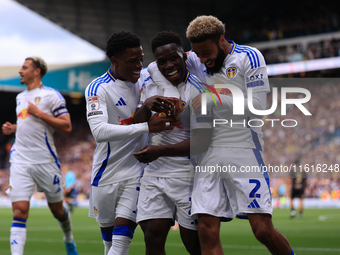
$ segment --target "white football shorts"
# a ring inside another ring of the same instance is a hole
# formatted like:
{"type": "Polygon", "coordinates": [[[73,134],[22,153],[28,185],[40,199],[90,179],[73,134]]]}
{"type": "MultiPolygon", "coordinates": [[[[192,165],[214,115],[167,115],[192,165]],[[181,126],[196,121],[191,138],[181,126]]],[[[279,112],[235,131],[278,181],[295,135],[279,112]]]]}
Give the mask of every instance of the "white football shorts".
{"type": "Polygon", "coordinates": [[[138,223],[145,220],[156,219],[172,219],[174,222],[176,219],[180,226],[193,230],[197,230],[197,217],[191,217],[191,199],[193,184],[193,178],[171,178],[149,177],[143,177],[141,180],[141,189],[138,202],[137,221],[138,223]]]}
{"type": "Polygon", "coordinates": [[[256,149],[234,148],[209,147],[208,151],[206,152],[201,161],[195,168],[195,175],[192,199],[192,214],[207,214],[222,218],[222,220],[231,220],[233,216],[243,219],[247,219],[247,213],[255,213],[272,214],[272,201],[269,183],[268,173],[260,165],[264,166],[262,152],[256,149]]]}
{"type": "Polygon", "coordinates": [[[47,200],[50,203],[54,203],[59,202],[63,200],[63,190],[62,175],[60,170],[56,163],[34,164],[25,164],[11,163],[10,170],[10,182],[9,189],[7,192],[10,196],[12,202],[21,201],[29,201],[35,190],[35,185],[37,185],[38,192],[44,192],[47,200]]]}
{"type": "Polygon", "coordinates": [[[89,205],[89,217],[96,218],[96,220],[99,224],[114,223],[115,219],[119,217],[131,220],[131,221],[136,222],[137,204],[140,186],[140,177],[134,178],[104,186],[91,186],[90,198],[89,205]]]}

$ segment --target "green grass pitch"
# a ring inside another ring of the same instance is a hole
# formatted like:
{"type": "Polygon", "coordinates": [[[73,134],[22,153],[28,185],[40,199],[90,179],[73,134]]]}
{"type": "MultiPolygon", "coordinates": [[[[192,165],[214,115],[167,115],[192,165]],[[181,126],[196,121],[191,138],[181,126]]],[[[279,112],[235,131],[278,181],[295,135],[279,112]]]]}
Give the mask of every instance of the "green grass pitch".
{"type": "MultiPolygon", "coordinates": [[[[273,216],[274,226],[282,232],[287,237],[291,244],[297,255],[331,255],[340,254],[340,209],[306,209],[302,219],[289,219],[289,209],[275,209],[273,216]]],[[[31,208],[27,226],[27,240],[25,248],[25,255],[56,255],[67,254],[62,239],[62,233],[57,222],[47,208],[31,208]]],[[[250,254],[255,255],[260,255],[271,254],[253,236],[248,221],[235,219],[228,223],[222,223],[221,228],[221,238],[225,254],[242,255],[250,254]]],[[[74,236],[78,249],[80,255],[92,255],[97,254],[102,255],[104,249],[99,228],[95,220],[87,216],[88,209],[82,208],[76,208],[72,216],[74,236]]],[[[8,208],[0,208],[0,254],[10,254],[9,237],[12,218],[12,211],[8,208]]],[[[170,230],[167,241],[166,248],[167,254],[187,254],[185,249],[180,240],[179,231],[170,230]]],[[[142,230],[138,227],[130,247],[129,254],[134,255],[144,254],[145,250],[143,240],[142,230]]]]}

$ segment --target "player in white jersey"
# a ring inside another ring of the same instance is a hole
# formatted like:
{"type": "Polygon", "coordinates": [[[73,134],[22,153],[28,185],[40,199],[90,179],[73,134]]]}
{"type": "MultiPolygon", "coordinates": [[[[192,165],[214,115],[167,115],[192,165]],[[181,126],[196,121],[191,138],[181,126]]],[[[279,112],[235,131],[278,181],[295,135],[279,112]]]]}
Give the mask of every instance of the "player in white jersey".
{"type": "Polygon", "coordinates": [[[42,84],[41,79],[47,71],[47,65],[40,57],[27,57],[19,72],[21,79],[21,84],[26,84],[28,89],[18,94],[16,99],[17,105],[16,109],[17,119],[17,124],[12,124],[7,122],[1,127],[4,134],[9,135],[15,132],[16,138],[10,154],[10,187],[8,191],[12,202],[13,214],[13,219],[10,242],[11,246],[11,253],[17,255],[23,254],[26,241],[26,223],[29,211],[29,202],[36,185],[39,192],[44,192],[47,199],[49,208],[54,216],[58,221],[64,233],[64,240],[68,255],[74,255],[78,254],[72,233],[70,214],[63,204],[62,177],[53,138],[54,129],[69,134],[72,130],[69,113],[66,108],[65,100],[59,92],[42,84]]]}
{"type": "MultiPolygon", "coordinates": [[[[159,69],[171,84],[167,86],[176,90],[181,103],[178,115],[179,121],[178,125],[172,130],[150,135],[149,144],[133,155],[140,161],[149,164],[145,167],[143,177],[141,181],[141,188],[138,202],[137,221],[145,234],[146,254],[165,254],[165,244],[168,232],[176,219],[178,222],[183,243],[190,254],[201,254],[197,230],[197,219],[191,217],[191,197],[193,184],[194,168],[189,157],[190,153],[190,102],[192,98],[200,93],[198,79],[187,71],[185,61],[187,57],[183,50],[181,38],[178,34],[170,31],[161,31],[151,41],[151,46],[159,69]]],[[[135,121],[144,121],[154,114],[162,114],[163,110],[159,101],[168,94],[164,89],[151,81],[143,87],[142,104],[134,117],[135,121]]]]}
{"type": "MultiPolygon", "coordinates": [[[[187,36],[193,49],[188,55],[187,66],[189,71],[199,77],[211,95],[207,97],[208,109],[208,116],[197,116],[197,121],[192,124],[192,128],[213,127],[212,137],[210,146],[198,166],[204,168],[213,166],[218,169],[230,165],[234,167],[235,171],[226,171],[226,173],[214,173],[203,171],[196,171],[193,193],[193,199],[192,214],[198,214],[198,229],[202,254],[224,254],[219,236],[219,230],[221,219],[235,216],[239,218],[248,218],[256,238],[267,247],[272,254],[278,254],[289,255],[294,254],[287,239],[277,230],[273,226],[271,217],[272,213],[272,207],[268,176],[261,172],[250,175],[241,171],[241,167],[264,166],[262,151],[263,141],[260,127],[250,127],[249,120],[253,121],[251,126],[259,126],[253,119],[257,117],[248,109],[247,98],[252,96],[254,109],[265,110],[266,102],[266,94],[269,90],[265,62],[261,53],[255,48],[244,46],[238,46],[234,42],[225,40],[225,27],[223,23],[213,16],[199,16],[188,25],[187,36]],[[233,90],[233,98],[240,91],[244,98],[240,106],[245,109],[243,115],[233,115],[233,101],[228,89],[233,90]],[[201,123],[202,118],[228,120],[222,125],[212,126],[211,121],[201,123]],[[216,84],[224,84],[233,85],[218,91],[216,84]],[[248,95],[248,90],[251,86],[253,93],[248,95]],[[217,105],[213,107],[214,101],[217,101],[217,105]]],[[[192,100],[192,105],[195,111],[201,108],[202,96],[198,96],[192,100]]]]}
{"type": "Polygon", "coordinates": [[[143,62],[143,52],[138,36],[129,32],[114,33],[109,39],[106,48],[106,54],[111,61],[111,66],[105,74],[91,82],[86,89],[85,94],[87,105],[87,119],[97,144],[94,154],[92,171],[89,216],[95,218],[100,225],[105,247],[105,254],[128,254],[129,247],[136,225],[136,214],[141,175],[145,165],[137,161],[132,154],[146,145],[148,132],[158,132],[171,129],[170,123],[174,124],[174,118],[167,117],[150,119],[149,122],[134,124],[133,117],[140,99],[140,93],[144,80],[148,78],[147,70],[142,70],[143,62]]]}

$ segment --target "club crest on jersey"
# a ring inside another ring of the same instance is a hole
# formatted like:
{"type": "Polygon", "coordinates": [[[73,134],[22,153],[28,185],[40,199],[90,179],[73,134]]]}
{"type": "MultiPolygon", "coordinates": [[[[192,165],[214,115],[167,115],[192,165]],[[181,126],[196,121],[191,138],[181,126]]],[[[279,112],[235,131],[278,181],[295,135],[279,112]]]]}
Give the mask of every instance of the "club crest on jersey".
{"type": "Polygon", "coordinates": [[[235,76],[237,72],[237,68],[235,67],[229,67],[226,71],[227,76],[232,79],[234,76],[235,78],[235,76]]]}
{"type": "Polygon", "coordinates": [[[98,216],[98,211],[96,207],[94,205],[94,212],[95,216],[98,216]]]}
{"type": "Polygon", "coordinates": [[[93,97],[89,97],[88,100],[87,105],[88,111],[97,111],[99,108],[99,101],[98,96],[91,96],[93,97]]]}
{"type": "Polygon", "coordinates": [[[180,112],[182,112],[185,108],[186,106],[186,102],[182,100],[181,103],[181,107],[180,112]]]}
{"type": "Polygon", "coordinates": [[[35,104],[37,104],[41,101],[41,97],[36,97],[34,100],[35,104]]]}

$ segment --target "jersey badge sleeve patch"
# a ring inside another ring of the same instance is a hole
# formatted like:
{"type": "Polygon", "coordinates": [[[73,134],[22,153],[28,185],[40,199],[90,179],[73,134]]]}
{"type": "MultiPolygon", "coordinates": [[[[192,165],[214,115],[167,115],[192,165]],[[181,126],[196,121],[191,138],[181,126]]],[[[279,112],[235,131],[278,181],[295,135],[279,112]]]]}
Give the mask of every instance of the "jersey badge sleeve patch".
{"type": "Polygon", "coordinates": [[[87,102],[87,110],[91,112],[96,111],[99,109],[99,101],[98,96],[91,96],[93,97],[88,97],[87,102]]]}

